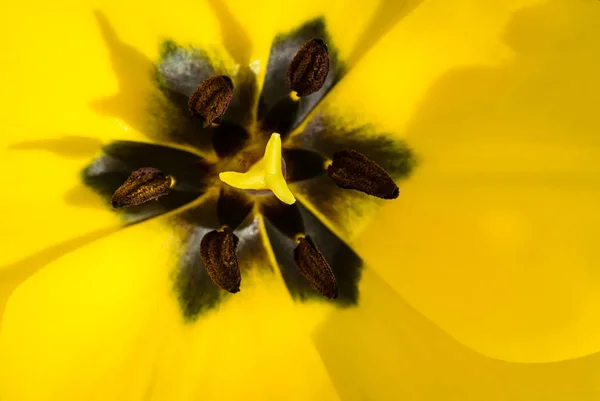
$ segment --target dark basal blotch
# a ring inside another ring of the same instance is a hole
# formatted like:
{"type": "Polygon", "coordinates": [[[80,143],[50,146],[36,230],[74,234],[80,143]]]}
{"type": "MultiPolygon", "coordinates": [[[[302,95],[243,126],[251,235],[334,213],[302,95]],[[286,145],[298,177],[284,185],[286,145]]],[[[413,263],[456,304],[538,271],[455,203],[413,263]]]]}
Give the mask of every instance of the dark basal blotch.
{"type": "MultiPolygon", "coordinates": [[[[392,199],[398,196],[397,178],[408,176],[412,167],[412,154],[407,147],[388,145],[384,136],[350,135],[339,127],[318,130],[310,121],[303,133],[289,137],[345,73],[336,48],[328,33],[324,18],[318,18],[273,40],[261,93],[254,73],[248,65],[239,66],[236,73],[228,76],[222,60],[209,58],[206,50],[183,47],[171,41],[165,42],[155,70],[159,101],[151,102],[153,115],[162,116],[157,128],[161,145],[118,141],[104,149],[104,154],[85,169],[84,181],[118,208],[126,207],[120,214],[133,223],[184,207],[166,220],[183,234],[173,284],[183,316],[189,323],[239,290],[244,272],[268,264],[274,254],[288,290],[295,301],[335,302],[339,307],[358,304],[362,260],[337,234],[344,230],[330,228],[310,211],[315,210],[335,223],[353,197],[341,195],[344,188],[351,188],[379,198],[392,199]],[[238,189],[219,182],[219,172],[245,172],[264,155],[264,147],[272,133],[280,134],[282,163],[286,167],[285,184],[294,183],[302,196],[292,205],[284,204],[271,193],[238,189]]],[[[377,203],[361,203],[359,207],[372,209],[377,203]]],[[[271,269],[263,269],[264,274],[272,274],[271,269]]]]}

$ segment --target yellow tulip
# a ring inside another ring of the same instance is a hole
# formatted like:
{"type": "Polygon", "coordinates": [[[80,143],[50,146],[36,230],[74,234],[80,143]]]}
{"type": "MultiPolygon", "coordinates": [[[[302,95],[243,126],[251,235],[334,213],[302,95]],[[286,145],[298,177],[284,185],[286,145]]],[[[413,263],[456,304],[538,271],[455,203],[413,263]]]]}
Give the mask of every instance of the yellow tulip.
{"type": "Polygon", "coordinates": [[[436,0],[320,1],[258,0],[46,2],[37,1],[6,4],[0,14],[2,39],[0,165],[3,171],[0,225],[0,401],[143,400],[379,400],[592,401],[600,396],[600,208],[600,78],[600,2],[592,0],[436,0]],[[338,187],[326,170],[337,151],[357,150],[387,171],[401,189],[398,199],[382,201],[357,191],[338,187]],[[201,262],[200,244],[207,233],[230,227],[238,238],[237,255],[242,280],[238,293],[231,294],[215,285],[201,262]],[[316,36],[328,45],[331,65],[323,87],[312,95],[294,97],[286,83],[287,66],[303,43],[316,36]],[[138,206],[113,210],[111,196],[135,169],[153,166],[174,179],[168,194],[138,206]],[[215,75],[230,76],[235,91],[222,120],[206,128],[188,110],[188,98],[201,81],[215,75]],[[337,299],[320,296],[294,266],[294,248],[309,235],[327,260],[337,281],[337,299]],[[220,182],[219,172],[249,173],[242,181],[220,182]],[[247,177],[261,182],[248,187],[247,177]]]}

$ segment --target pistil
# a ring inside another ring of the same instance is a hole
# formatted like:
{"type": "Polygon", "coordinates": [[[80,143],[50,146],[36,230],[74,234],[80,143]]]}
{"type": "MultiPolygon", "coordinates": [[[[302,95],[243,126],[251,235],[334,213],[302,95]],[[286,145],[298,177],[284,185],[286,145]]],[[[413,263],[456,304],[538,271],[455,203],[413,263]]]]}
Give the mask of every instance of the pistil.
{"type": "Polygon", "coordinates": [[[269,190],[273,192],[278,199],[287,204],[292,204],[296,201],[294,196],[288,187],[283,174],[281,148],[281,139],[279,134],[274,133],[268,141],[263,158],[256,163],[245,173],[233,172],[223,172],[219,174],[220,180],[229,185],[236,188],[248,190],[269,190]]]}

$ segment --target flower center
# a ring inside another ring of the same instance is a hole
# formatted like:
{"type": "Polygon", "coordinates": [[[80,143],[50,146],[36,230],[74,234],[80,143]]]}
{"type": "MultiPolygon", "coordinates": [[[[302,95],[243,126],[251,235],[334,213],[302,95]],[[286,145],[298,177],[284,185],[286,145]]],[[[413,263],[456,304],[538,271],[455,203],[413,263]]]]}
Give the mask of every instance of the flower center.
{"type": "MultiPolygon", "coordinates": [[[[264,142],[265,136],[255,135],[261,139],[246,146],[244,141],[252,137],[241,127],[237,127],[225,118],[221,119],[229,107],[234,95],[233,81],[225,75],[213,76],[203,81],[188,99],[188,111],[201,122],[202,129],[198,133],[212,133],[213,147],[220,160],[210,171],[217,172],[221,183],[217,212],[221,229],[211,231],[202,238],[200,252],[202,262],[213,282],[224,290],[234,293],[240,290],[241,276],[236,254],[238,238],[234,233],[253,206],[253,202],[237,191],[235,197],[224,196],[232,187],[247,191],[254,195],[274,194],[284,205],[278,204],[271,215],[278,219],[290,218],[291,228],[284,228],[285,235],[296,242],[293,259],[300,272],[316,291],[331,299],[338,297],[338,286],[332,269],[314,241],[305,230],[300,213],[295,203],[296,199],[287,184],[286,163],[282,155],[282,135],[289,134],[293,120],[288,117],[295,114],[306,97],[322,89],[330,68],[328,48],[321,39],[311,39],[303,44],[289,65],[286,76],[289,92],[270,107],[265,118],[259,120],[261,134],[270,134],[269,142],[264,142]]],[[[319,154],[316,161],[320,172],[325,173],[322,162],[326,161],[326,173],[339,188],[359,191],[382,199],[395,199],[399,193],[397,185],[387,172],[372,160],[353,150],[348,149],[335,152],[329,160],[319,154]]],[[[175,178],[152,167],[144,167],[133,172],[124,184],[113,193],[112,206],[117,208],[139,205],[169,194],[172,189],[176,192],[175,178]]],[[[291,181],[298,180],[298,166],[291,148],[286,148],[291,181]]],[[[311,169],[308,162],[302,164],[302,168],[311,169]]]]}
{"type": "Polygon", "coordinates": [[[227,184],[236,188],[247,190],[269,190],[273,192],[278,199],[287,204],[293,204],[295,201],[295,197],[289,189],[286,182],[283,170],[283,165],[281,151],[281,136],[277,133],[273,133],[267,144],[263,157],[255,163],[244,173],[232,171],[227,171],[219,174],[220,180],[227,184]]]}

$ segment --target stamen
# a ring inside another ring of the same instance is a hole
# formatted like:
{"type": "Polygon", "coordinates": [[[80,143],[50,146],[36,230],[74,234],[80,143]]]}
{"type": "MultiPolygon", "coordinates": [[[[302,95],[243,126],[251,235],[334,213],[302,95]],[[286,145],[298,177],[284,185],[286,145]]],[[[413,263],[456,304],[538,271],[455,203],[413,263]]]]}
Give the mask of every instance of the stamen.
{"type": "Polygon", "coordinates": [[[229,228],[225,227],[222,231],[215,230],[210,232],[203,237],[201,243],[200,252],[203,263],[212,281],[221,288],[231,293],[236,293],[240,291],[241,275],[236,254],[237,245],[239,241],[238,237],[229,228]]]}
{"type": "Polygon", "coordinates": [[[219,174],[219,178],[227,184],[240,189],[261,190],[268,189],[272,191],[278,199],[285,203],[292,204],[295,202],[295,198],[289,189],[285,180],[282,168],[281,139],[279,134],[273,133],[266,146],[265,153],[262,159],[255,164],[245,173],[231,172],[223,172],[219,174]]]}
{"type": "Polygon", "coordinates": [[[298,244],[294,251],[294,260],[302,275],[309,281],[313,288],[321,294],[329,298],[334,299],[338,297],[338,288],[334,273],[330,266],[315,244],[309,236],[297,237],[298,244]]]}
{"type": "Polygon", "coordinates": [[[297,102],[301,99],[296,91],[292,91],[289,93],[289,97],[292,101],[297,102]]]}
{"type": "Polygon", "coordinates": [[[324,84],[329,71],[330,63],[328,49],[325,43],[319,39],[312,39],[304,43],[290,64],[287,73],[287,79],[290,89],[297,92],[297,96],[303,97],[316,92],[321,89],[324,84]]]}
{"type": "Polygon", "coordinates": [[[358,152],[351,150],[345,150],[335,153],[331,164],[327,169],[328,174],[340,188],[357,190],[373,196],[385,199],[396,199],[399,195],[399,189],[394,181],[385,170],[373,161],[358,152]]]}
{"type": "Polygon", "coordinates": [[[112,207],[117,208],[139,205],[157,199],[161,196],[168,194],[169,190],[174,184],[174,180],[160,171],[151,167],[146,167],[135,171],[128,177],[124,184],[119,187],[112,196],[112,207]]]}
{"type": "Polygon", "coordinates": [[[227,76],[214,76],[207,79],[202,82],[188,100],[188,104],[191,115],[200,117],[203,121],[202,126],[207,129],[214,122],[219,123],[219,119],[226,111],[233,97],[234,87],[231,79],[227,76]]]}

